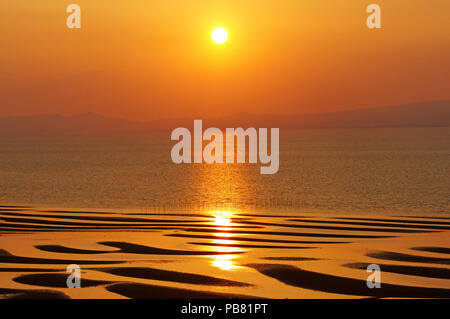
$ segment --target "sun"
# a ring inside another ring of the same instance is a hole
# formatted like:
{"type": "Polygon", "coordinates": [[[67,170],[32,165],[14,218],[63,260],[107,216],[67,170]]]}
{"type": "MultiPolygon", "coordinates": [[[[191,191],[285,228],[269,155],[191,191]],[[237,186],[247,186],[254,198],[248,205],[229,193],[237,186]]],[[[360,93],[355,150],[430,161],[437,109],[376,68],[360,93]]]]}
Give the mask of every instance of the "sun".
{"type": "Polygon", "coordinates": [[[217,28],[215,29],[214,29],[211,35],[213,41],[218,44],[221,44],[227,41],[228,37],[228,35],[227,31],[223,28],[217,28]]]}

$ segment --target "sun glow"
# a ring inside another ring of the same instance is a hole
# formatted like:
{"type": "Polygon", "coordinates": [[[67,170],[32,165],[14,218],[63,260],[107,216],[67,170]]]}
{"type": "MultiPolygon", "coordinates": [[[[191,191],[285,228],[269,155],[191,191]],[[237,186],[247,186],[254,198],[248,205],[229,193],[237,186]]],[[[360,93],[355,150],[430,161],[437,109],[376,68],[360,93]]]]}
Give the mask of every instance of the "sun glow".
{"type": "Polygon", "coordinates": [[[239,254],[227,254],[229,253],[243,250],[233,245],[237,243],[233,238],[233,234],[227,231],[233,229],[233,224],[232,217],[234,216],[234,212],[229,210],[215,210],[209,212],[214,219],[214,223],[216,227],[220,228],[220,232],[216,233],[211,233],[217,238],[211,240],[211,244],[215,245],[215,251],[223,254],[212,256],[211,264],[219,269],[228,271],[233,270],[240,268],[240,266],[234,261],[239,258],[239,254]]]}
{"type": "Polygon", "coordinates": [[[233,217],[233,213],[230,211],[223,211],[215,210],[217,211],[213,211],[209,212],[214,216],[214,224],[220,227],[230,227],[232,224],[231,218],[233,217]]]}
{"type": "Polygon", "coordinates": [[[233,270],[239,268],[239,266],[235,263],[233,259],[235,259],[237,255],[217,255],[219,256],[214,256],[214,260],[212,262],[213,265],[218,268],[222,270],[233,270]]]}
{"type": "Polygon", "coordinates": [[[217,28],[215,29],[214,29],[211,35],[213,41],[218,44],[221,44],[227,41],[228,37],[228,35],[227,31],[223,28],[217,28]]]}

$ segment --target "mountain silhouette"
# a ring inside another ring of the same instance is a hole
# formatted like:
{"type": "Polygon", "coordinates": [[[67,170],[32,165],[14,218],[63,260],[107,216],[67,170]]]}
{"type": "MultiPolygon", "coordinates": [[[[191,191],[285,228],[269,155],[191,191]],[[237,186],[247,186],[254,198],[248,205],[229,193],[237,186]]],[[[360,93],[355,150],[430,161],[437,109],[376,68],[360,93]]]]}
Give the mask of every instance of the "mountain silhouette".
{"type": "Polygon", "coordinates": [[[450,100],[425,102],[383,107],[359,109],[347,111],[286,116],[274,115],[262,115],[240,114],[226,117],[203,119],[198,117],[187,119],[162,120],[145,122],[139,122],[107,117],[93,113],[89,113],[73,116],[66,116],[55,114],[49,114],[26,116],[14,116],[0,118],[0,137],[6,137],[25,136],[23,137],[90,135],[103,135],[146,134],[158,131],[169,131],[176,127],[183,127],[192,128],[194,119],[202,119],[204,127],[217,127],[221,128],[232,127],[278,127],[282,129],[321,129],[354,128],[405,127],[441,127],[450,126],[450,100]]]}

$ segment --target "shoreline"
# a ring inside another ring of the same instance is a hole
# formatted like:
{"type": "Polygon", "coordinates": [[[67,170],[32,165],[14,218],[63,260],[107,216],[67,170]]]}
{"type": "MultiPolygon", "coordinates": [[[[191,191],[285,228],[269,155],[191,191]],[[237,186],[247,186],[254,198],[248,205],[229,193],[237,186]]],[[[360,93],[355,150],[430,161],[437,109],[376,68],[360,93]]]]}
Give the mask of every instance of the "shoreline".
{"type": "Polygon", "coordinates": [[[26,207],[8,207],[0,206],[0,298],[18,297],[79,298],[185,298],[349,298],[380,297],[445,298],[450,296],[450,254],[448,244],[450,237],[450,219],[442,216],[389,216],[304,214],[295,216],[240,213],[229,211],[202,212],[197,214],[141,213],[104,210],[90,211],[26,207]],[[66,266],[76,263],[81,269],[81,289],[66,289],[66,266]],[[382,275],[382,289],[367,289],[367,265],[380,264],[382,275]]]}

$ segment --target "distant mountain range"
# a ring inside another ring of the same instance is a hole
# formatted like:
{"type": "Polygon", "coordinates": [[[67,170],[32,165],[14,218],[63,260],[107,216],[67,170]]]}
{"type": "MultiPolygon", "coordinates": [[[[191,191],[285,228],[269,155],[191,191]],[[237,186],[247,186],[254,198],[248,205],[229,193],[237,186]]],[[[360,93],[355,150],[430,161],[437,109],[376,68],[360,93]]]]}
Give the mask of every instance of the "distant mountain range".
{"type": "MultiPolygon", "coordinates": [[[[232,116],[220,118],[202,119],[205,127],[217,127],[221,128],[232,127],[278,127],[282,129],[320,129],[343,128],[369,128],[392,127],[437,127],[450,126],[450,100],[444,100],[383,107],[360,109],[348,111],[287,116],[239,114],[232,116]]],[[[157,131],[167,131],[179,126],[192,128],[194,118],[143,122],[136,122],[106,117],[92,113],[73,116],[66,116],[51,114],[28,116],[0,117],[0,137],[31,136],[58,136],[128,134],[145,134],[157,131]]]]}

